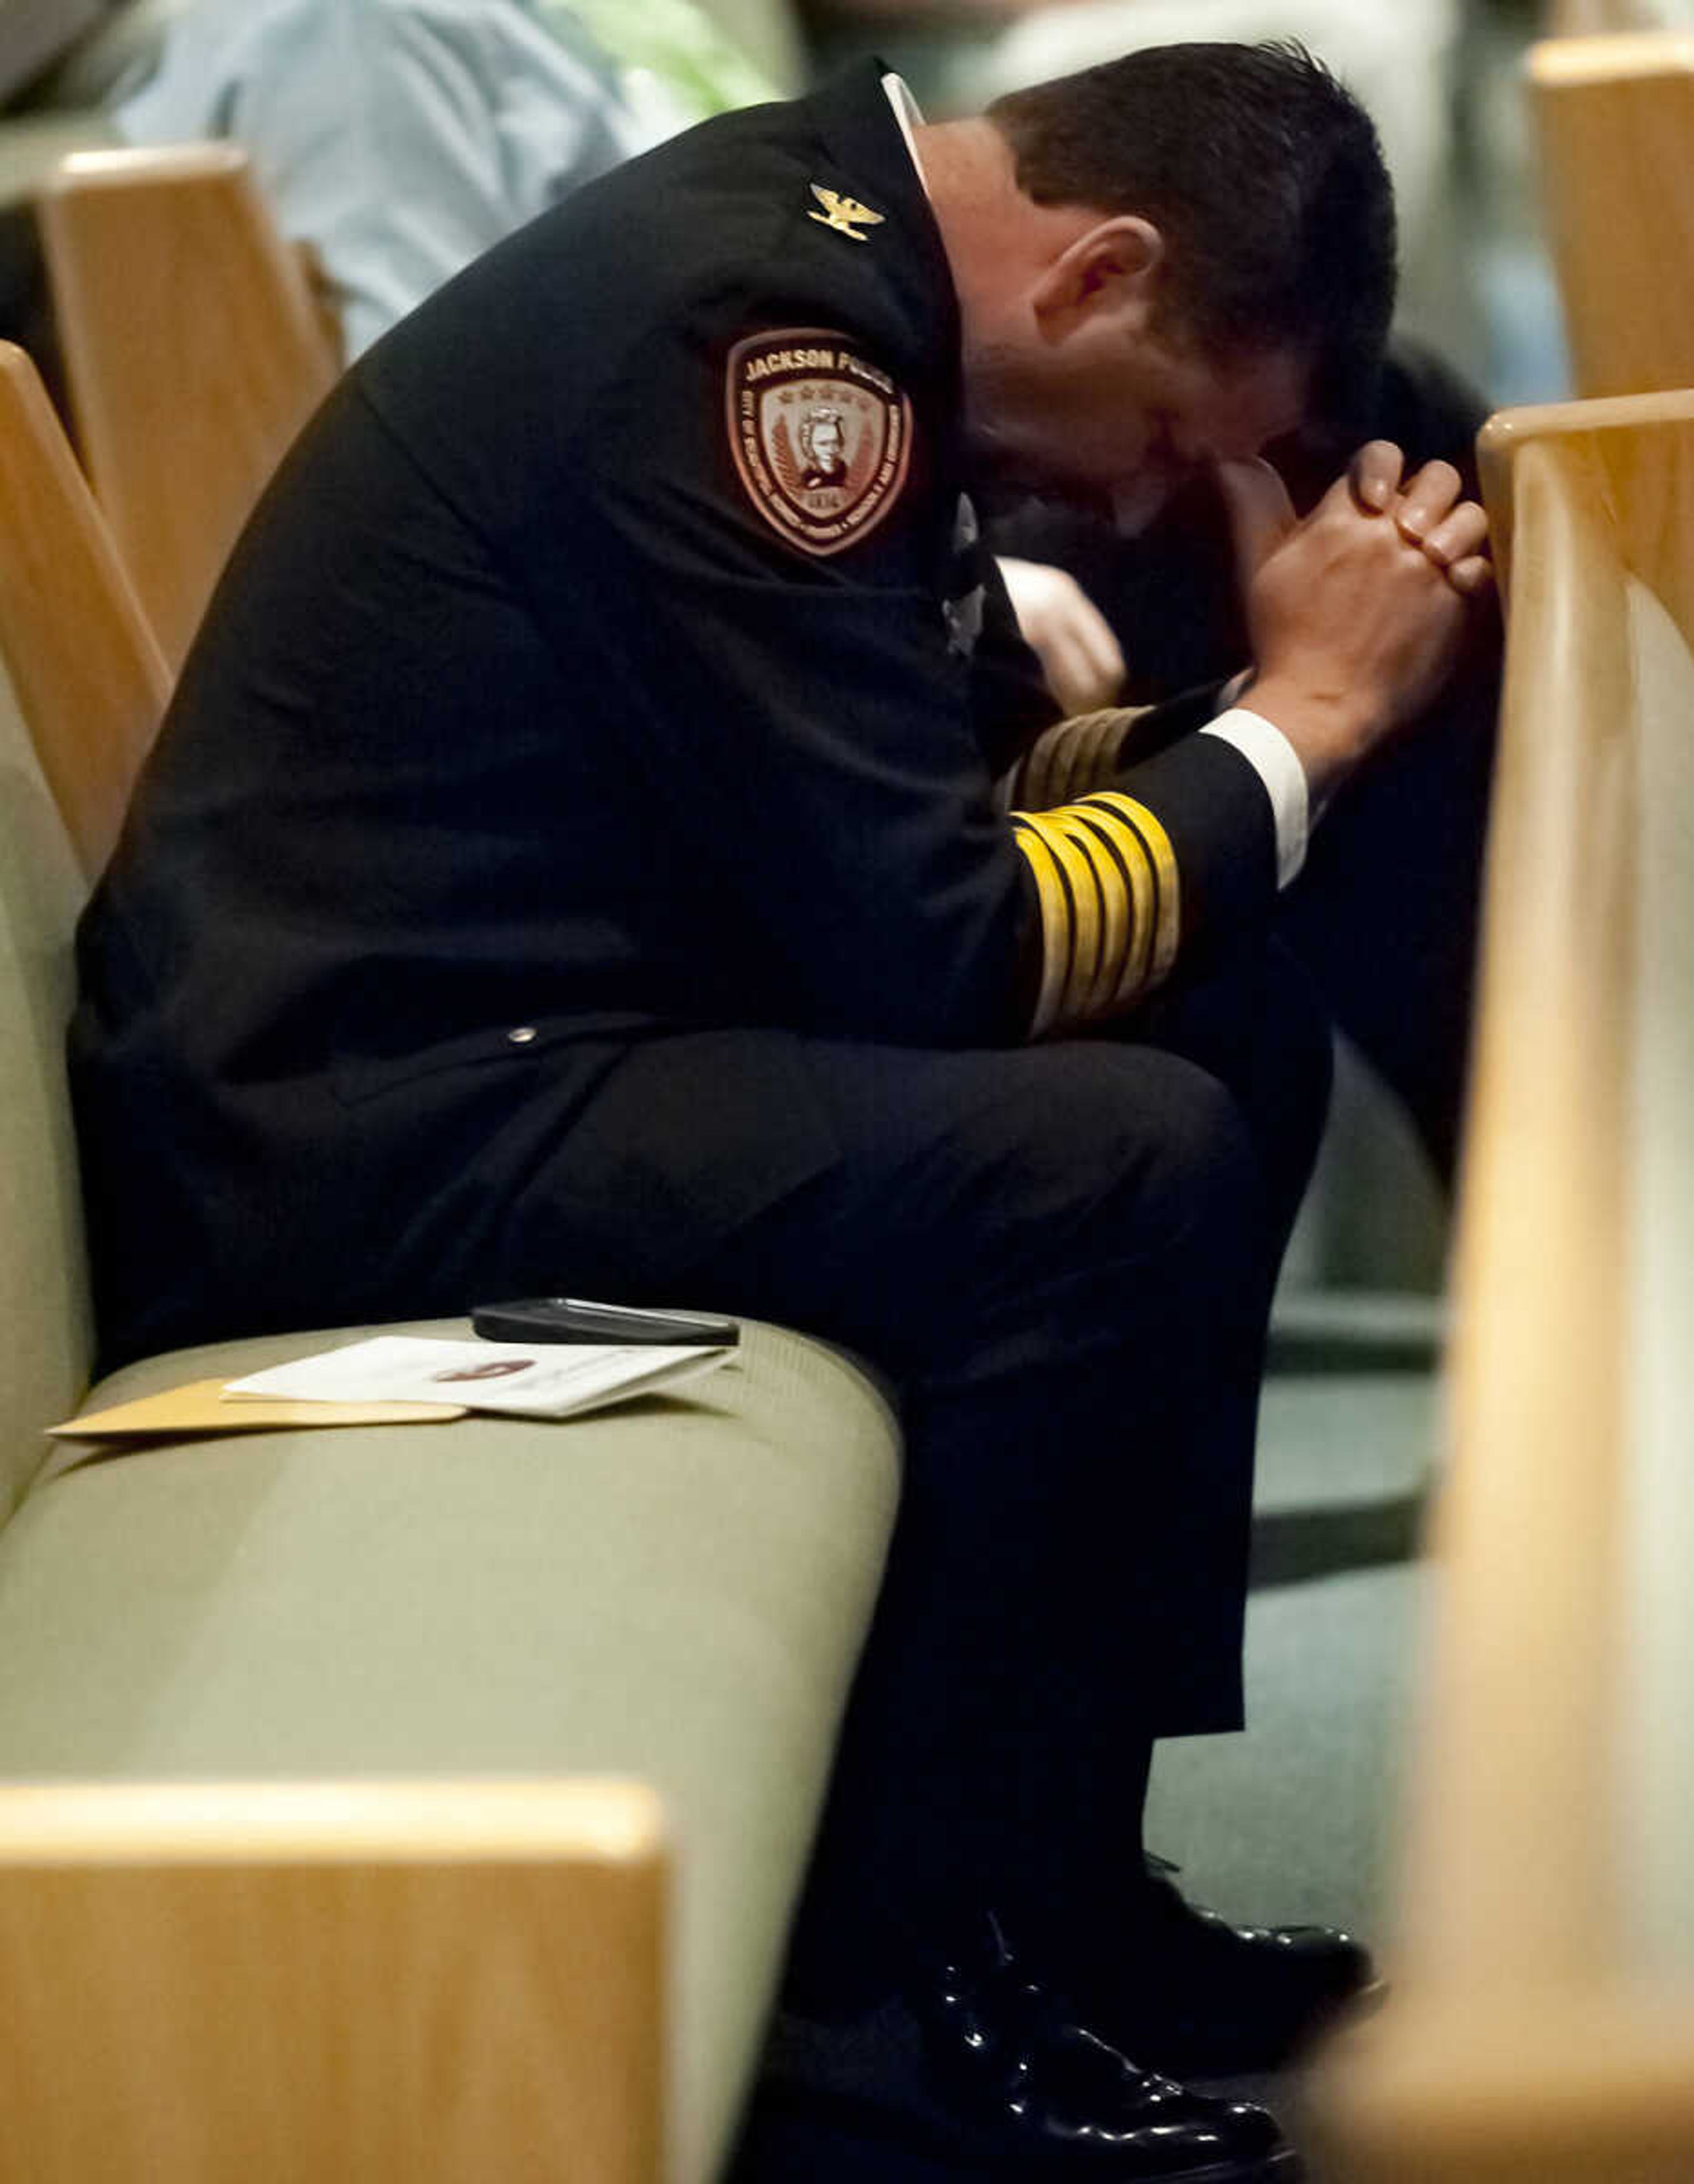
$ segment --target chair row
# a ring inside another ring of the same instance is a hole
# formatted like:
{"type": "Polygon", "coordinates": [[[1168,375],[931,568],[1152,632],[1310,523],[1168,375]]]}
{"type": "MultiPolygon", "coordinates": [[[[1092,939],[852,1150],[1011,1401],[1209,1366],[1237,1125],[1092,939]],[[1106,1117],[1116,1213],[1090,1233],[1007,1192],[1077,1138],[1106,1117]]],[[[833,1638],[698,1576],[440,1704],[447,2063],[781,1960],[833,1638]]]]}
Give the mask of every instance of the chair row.
{"type": "Polygon", "coordinates": [[[1333,2174],[1351,2184],[1674,2184],[1694,2159],[1694,1624],[1686,1574],[1694,1556],[1694,1381],[1686,1346],[1694,1297],[1694,392],[1506,412],[1484,434],[1485,478],[1508,603],[1506,693],[1491,826],[1476,1055],[1461,1199],[1444,1485],[1435,1526],[1437,1601],[1407,1834],[1395,1997],[1375,2025],[1333,2058],[1323,2103],[1333,2174]]]}
{"type": "Polygon", "coordinates": [[[1694,1555],[1694,1391],[1686,1339],[1694,1301],[1694,37],[1621,30],[1617,7],[1571,0],[1557,27],[1591,32],[1532,47],[1524,73],[1540,146],[1543,203],[1580,393],[1593,399],[1496,416],[1482,438],[1483,473],[1507,614],[1507,677],[1491,824],[1475,1059],[1454,1270],[1456,1339],[1447,1369],[1446,1479],[1434,1526],[1437,1608],[1429,1641],[1401,1876],[1396,1992],[1378,2021],[1329,2056],[1317,2102],[1325,2172],[1351,2184],[1674,2184],[1694,2165],[1694,1632],[1686,1572],[1694,1555]]]}
{"type": "Polygon", "coordinates": [[[336,374],[336,349],[298,256],[279,238],[236,148],[212,144],[161,152],[103,151],[74,154],[60,164],[42,202],[42,226],[87,484],[84,482],[27,362],[14,349],[0,368],[8,418],[0,513],[11,546],[0,591],[0,637],[18,698],[85,872],[92,879],[110,853],[137,769],[157,728],[172,681],[235,538],[281,454],[336,374]]]}

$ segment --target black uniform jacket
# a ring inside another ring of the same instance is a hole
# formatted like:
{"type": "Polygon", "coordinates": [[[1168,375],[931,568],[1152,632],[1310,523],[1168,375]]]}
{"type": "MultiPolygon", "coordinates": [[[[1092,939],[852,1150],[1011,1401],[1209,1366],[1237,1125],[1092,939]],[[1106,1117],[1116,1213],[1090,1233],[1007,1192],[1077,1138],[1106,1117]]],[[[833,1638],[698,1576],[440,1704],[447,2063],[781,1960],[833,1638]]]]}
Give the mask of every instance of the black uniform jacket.
{"type": "MultiPolygon", "coordinates": [[[[283,465],[232,556],[80,939],[82,996],[71,1039],[100,1312],[109,1359],[193,1337],[464,1304],[454,1285],[602,1075],[635,1041],[699,1027],[777,1026],[906,1045],[994,1045],[1025,1036],[1040,954],[1039,904],[991,782],[1050,715],[972,524],[963,463],[958,317],[939,230],[872,64],[806,99],[722,117],[582,191],[473,265],[377,346],[340,384],[283,465]]],[[[1268,802],[1245,760],[1215,738],[1190,738],[1125,777],[1167,828],[1183,872],[1184,935],[1262,915],[1273,888],[1268,802]]],[[[732,1041],[711,1100],[655,1118],[723,1222],[736,1222],[831,1156],[801,1086],[737,1090],[732,1041]]]]}

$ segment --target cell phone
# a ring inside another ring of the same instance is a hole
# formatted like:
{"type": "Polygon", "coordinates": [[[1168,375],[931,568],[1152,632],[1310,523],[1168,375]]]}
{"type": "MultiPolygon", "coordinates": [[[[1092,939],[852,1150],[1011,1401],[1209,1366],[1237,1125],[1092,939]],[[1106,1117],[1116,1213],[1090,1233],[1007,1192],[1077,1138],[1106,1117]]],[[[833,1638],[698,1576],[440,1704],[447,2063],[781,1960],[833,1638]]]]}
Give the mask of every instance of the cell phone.
{"type": "Polygon", "coordinates": [[[736,1320],[715,1315],[616,1306],[568,1297],[553,1296],[475,1306],[471,1318],[474,1332],[485,1340],[525,1343],[638,1343],[677,1346],[733,1346],[738,1343],[739,1326],[736,1320]]]}

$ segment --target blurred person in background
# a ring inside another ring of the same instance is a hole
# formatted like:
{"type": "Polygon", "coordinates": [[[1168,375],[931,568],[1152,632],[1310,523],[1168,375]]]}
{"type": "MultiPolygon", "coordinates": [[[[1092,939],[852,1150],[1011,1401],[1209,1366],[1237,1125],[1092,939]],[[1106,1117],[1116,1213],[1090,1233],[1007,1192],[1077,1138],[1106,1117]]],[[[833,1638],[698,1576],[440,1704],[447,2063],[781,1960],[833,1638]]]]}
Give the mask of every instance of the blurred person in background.
{"type": "Polygon", "coordinates": [[[518,0],[197,0],[171,21],[148,79],[117,103],[112,117],[121,136],[138,144],[232,137],[249,153],[256,181],[283,234],[313,246],[341,326],[345,354],[351,359],[451,276],[517,227],[688,118],[662,114],[653,79],[634,81],[569,10],[518,0]]]}

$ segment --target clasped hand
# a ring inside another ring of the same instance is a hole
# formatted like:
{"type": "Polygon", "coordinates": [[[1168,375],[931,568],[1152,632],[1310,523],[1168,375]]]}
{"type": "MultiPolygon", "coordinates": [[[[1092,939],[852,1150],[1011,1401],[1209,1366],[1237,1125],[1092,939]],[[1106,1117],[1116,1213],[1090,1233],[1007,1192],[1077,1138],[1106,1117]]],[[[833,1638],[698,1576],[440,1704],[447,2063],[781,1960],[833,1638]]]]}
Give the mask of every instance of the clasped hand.
{"type": "Polygon", "coordinates": [[[1462,499],[1462,479],[1451,463],[1432,461],[1406,478],[1401,452],[1390,442],[1369,443],[1306,518],[1297,520],[1278,474],[1263,461],[1219,465],[1219,482],[1229,511],[1257,671],[1251,703],[1286,733],[1303,761],[1315,795],[1326,796],[1379,741],[1427,707],[1454,662],[1470,604],[1491,585],[1485,514],[1478,504],[1462,499]]]}

